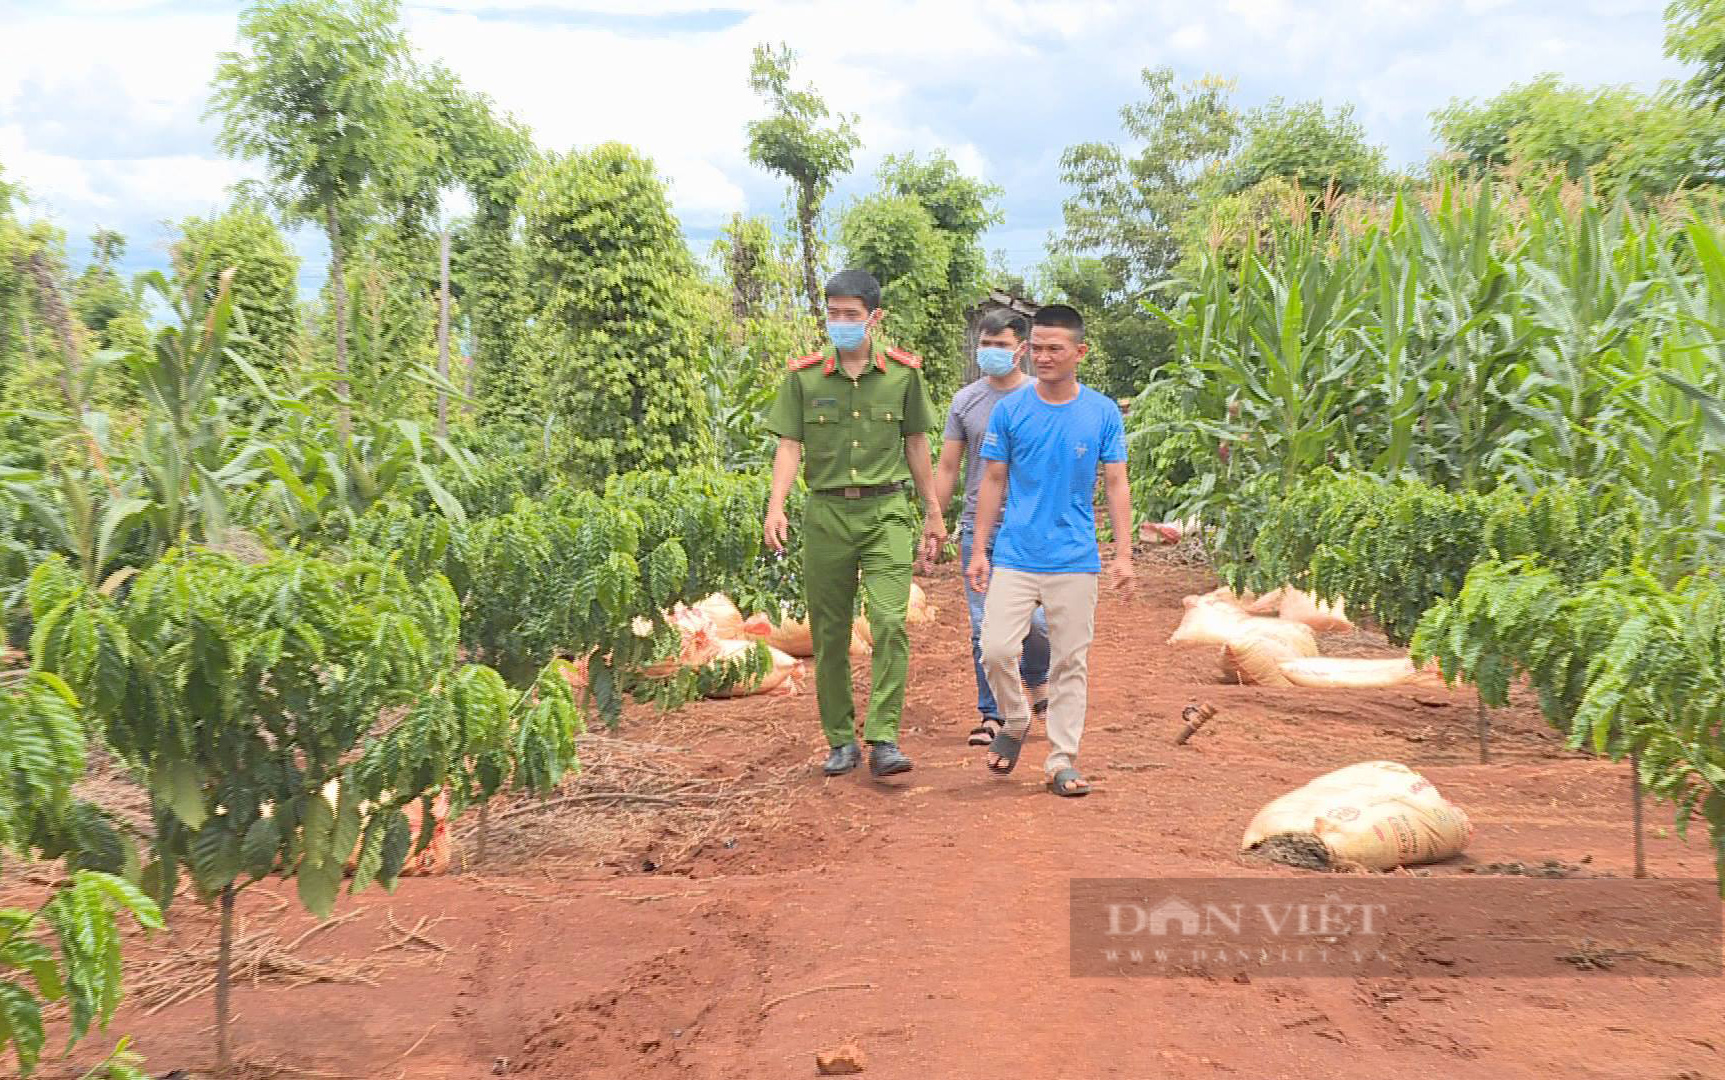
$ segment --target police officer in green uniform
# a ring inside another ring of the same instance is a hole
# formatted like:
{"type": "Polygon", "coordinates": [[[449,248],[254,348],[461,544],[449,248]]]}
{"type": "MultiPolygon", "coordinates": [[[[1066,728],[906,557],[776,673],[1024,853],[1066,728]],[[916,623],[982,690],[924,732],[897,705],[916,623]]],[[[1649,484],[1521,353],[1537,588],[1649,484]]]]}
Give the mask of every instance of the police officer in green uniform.
{"type": "Polygon", "coordinates": [[[879,282],[867,272],[847,270],[832,277],[825,289],[830,347],[793,361],[768,416],[768,428],[780,437],[764,528],[765,543],[776,552],[785,550],[788,526],[783,507],[801,464],[809,492],[803,526],[803,578],[815,659],[818,708],[831,752],[822,769],[830,776],[849,772],[859,764],[849,652],[859,576],[873,640],[872,692],[863,737],[871,744],[870,770],[876,777],[909,771],[913,763],[896,745],[910,657],[905,621],[917,539],[907,481],[912,481],[925,509],[921,553],[932,559],[946,535],[940,508],[936,505],[928,434],[937,424],[916,355],[880,344],[872,334],[882,317],[879,282]]]}

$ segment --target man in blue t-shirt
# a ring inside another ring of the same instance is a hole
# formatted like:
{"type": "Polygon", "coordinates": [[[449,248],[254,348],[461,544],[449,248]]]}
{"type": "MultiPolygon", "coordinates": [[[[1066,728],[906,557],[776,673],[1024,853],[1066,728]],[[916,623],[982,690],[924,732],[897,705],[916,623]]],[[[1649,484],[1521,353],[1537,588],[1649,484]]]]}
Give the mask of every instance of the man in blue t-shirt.
{"type": "Polygon", "coordinates": [[[1130,498],[1122,417],[1114,400],[1077,382],[1077,369],[1087,350],[1081,315],[1065,304],[1043,307],[1032,321],[1031,348],[1037,381],[995,406],[980,452],[986,466],[976,512],[973,553],[966,574],[973,589],[987,592],[981,642],[982,664],[1006,725],[990,746],[987,767],[1002,776],[1014,770],[1031,718],[1017,674],[1019,649],[1038,603],[1046,613],[1050,651],[1049,707],[1046,727],[1051,749],[1044,766],[1050,788],[1059,796],[1082,796],[1090,790],[1075,766],[1087,707],[1087,654],[1093,635],[1098,579],[1102,568],[1093,511],[1097,471],[1102,471],[1116,551],[1109,567],[1113,584],[1129,597],[1133,586],[1130,498]]]}

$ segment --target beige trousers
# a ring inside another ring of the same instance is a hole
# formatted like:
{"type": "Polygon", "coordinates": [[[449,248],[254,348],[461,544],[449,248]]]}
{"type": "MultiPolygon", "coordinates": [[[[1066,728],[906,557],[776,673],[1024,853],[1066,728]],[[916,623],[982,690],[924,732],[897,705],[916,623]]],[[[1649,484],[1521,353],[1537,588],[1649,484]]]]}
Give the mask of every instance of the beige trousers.
{"type": "Polygon", "coordinates": [[[998,703],[1005,733],[1021,739],[1028,733],[1031,716],[1018,671],[1020,649],[1038,603],[1046,612],[1050,653],[1046,731],[1052,749],[1044,765],[1049,777],[1063,768],[1075,767],[1087,709],[1087,656],[1093,637],[1099,573],[1042,574],[995,568],[988,584],[980,645],[983,670],[998,703]]]}

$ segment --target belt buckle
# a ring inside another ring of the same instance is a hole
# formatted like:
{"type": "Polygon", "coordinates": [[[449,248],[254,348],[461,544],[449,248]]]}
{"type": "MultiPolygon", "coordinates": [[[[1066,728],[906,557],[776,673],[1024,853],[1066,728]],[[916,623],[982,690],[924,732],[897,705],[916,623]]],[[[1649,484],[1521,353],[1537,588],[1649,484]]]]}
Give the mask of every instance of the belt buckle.
{"type": "Polygon", "coordinates": [[[861,487],[848,487],[842,490],[844,497],[848,499],[855,499],[861,497],[861,487]]]}

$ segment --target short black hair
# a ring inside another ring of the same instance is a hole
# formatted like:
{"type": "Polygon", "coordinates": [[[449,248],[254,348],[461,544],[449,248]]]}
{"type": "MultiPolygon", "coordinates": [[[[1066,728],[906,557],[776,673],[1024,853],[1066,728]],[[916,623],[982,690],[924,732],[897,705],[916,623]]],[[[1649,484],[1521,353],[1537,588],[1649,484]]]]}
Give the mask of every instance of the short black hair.
{"type": "Polygon", "coordinates": [[[984,315],[979,324],[979,335],[996,334],[1010,330],[1016,339],[1021,342],[1028,340],[1030,325],[1028,319],[1009,308],[998,308],[984,315]]]}
{"type": "Polygon", "coordinates": [[[826,282],[824,298],[847,297],[860,299],[868,312],[872,313],[880,306],[881,286],[877,279],[867,271],[856,269],[848,269],[836,273],[826,282]]]}
{"type": "Polygon", "coordinates": [[[1071,332],[1075,341],[1081,343],[1085,340],[1084,319],[1075,308],[1062,304],[1051,304],[1040,308],[1032,320],[1032,325],[1065,329],[1071,332]]]}

